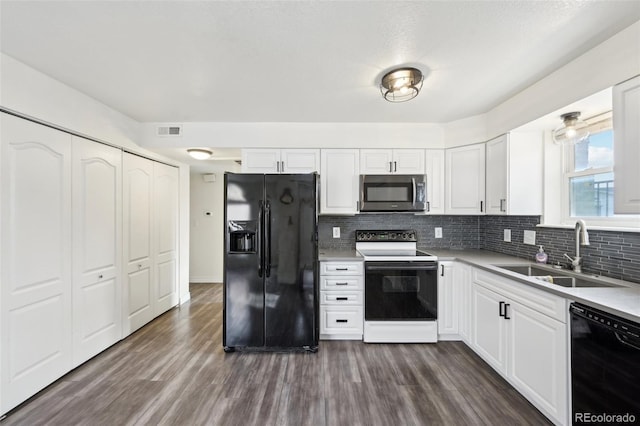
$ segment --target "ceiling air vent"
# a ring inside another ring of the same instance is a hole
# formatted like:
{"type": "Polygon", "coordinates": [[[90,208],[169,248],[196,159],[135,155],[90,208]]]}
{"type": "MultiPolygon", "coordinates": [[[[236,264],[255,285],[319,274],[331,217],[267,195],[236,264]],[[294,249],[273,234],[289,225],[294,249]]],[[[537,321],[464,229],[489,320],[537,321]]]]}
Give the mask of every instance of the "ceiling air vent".
{"type": "Polygon", "coordinates": [[[183,135],[182,134],[182,127],[180,126],[159,126],[157,129],[157,135],[160,136],[170,136],[174,137],[183,135]]]}

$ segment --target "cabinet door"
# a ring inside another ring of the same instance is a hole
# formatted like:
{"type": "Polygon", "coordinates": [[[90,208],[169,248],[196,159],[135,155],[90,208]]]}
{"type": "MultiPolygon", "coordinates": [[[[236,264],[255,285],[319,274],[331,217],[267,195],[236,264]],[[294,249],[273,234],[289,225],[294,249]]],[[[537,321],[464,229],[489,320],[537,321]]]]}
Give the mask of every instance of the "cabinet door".
{"type": "Polygon", "coordinates": [[[473,317],[473,307],[471,302],[472,294],[471,270],[469,266],[456,262],[454,264],[454,279],[458,285],[459,293],[459,334],[463,341],[471,344],[472,339],[471,320],[473,317]]]}
{"type": "Polygon", "coordinates": [[[613,87],[613,110],[614,144],[614,154],[615,158],[614,165],[615,186],[614,197],[614,210],[616,214],[640,214],[640,169],[640,125],[640,76],[639,76],[613,87]]]}
{"type": "Polygon", "coordinates": [[[445,335],[458,334],[459,295],[454,273],[453,262],[439,262],[438,287],[438,328],[439,340],[441,335],[445,335]]]}
{"type": "Polygon", "coordinates": [[[280,154],[281,162],[280,172],[291,174],[297,174],[320,172],[320,151],[317,149],[282,149],[280,154]]]}
{"type": "Polygon", "coordinates": [[[486,214],[503,215],[507,213],[508,166],[509,167],[508,161],[509,157],[508,135],[503,135],[486,143],[486,214]]]}
{"type": "Polygon", "coordinates": [[[154,175],[153,192],[153,211],[152,215],[153,221],[152,236],[153,248],[152,252],[154,272],[151,276],[154,278],[152,295],[155,295],[153,311],[155,317],[166,311],[177,304],[178,300],[177,279],[178,269],[177,265],[178,221],[178,188],[179,172],[178,168],[155,162],[153,166],[154,175]]]}
{"type": "Polygon", "coordinates": [[[495,369],[500,372],[506,373],[506,333],[505,326],[506,322],[499,314],[500,302],[507,302],[503,296],[474,283],[472,287],[473,333],[472,338],[473,348],[479,355],[495,369]]]}
{"type": "Polygon", "coordinates": [[[393,152],[389,149],[360,149],[360,166],[362,174],[391,174],[393,171],[393,152]]]}
{"type": "Polygon", "coordinates": [[[0,343],[2,412],[8,411],[70,370],[72,363],[72,318],[71,301],[72,289],[71,252],[71,135],[3,113],[1,119],[1,246],[0,343]]]}
{"type": "Polygon", "coordinates": [[[242,160],[241,169],[242,173],[279,173],[281,165],[280,149],[243,149],[241,154],[242,160]]]}
{"type": "Polygon", "coordinates": [[[393,149],[393,173],[402,174],[412,174],[423,175],[425,172],[425,158],[423,149],[393,149]]]}
{"type": "Polygon", "coordinates": [[[485,178],[485,144],[477,144],[468,146],[450,149],[446,149],[446,182],[447,192],[446,214],[475,215],[484,214],[485,178]]]}
{"type": "Polygon", "coordinates": [[[122,218],[121,151],[115,148],[73,136],[73,258],[73,364],[77,366],[119,340],[122,335],[122,303],[121,282],[122,245],[121,234],[122,218]]]}
{"type": "Polygon", "coordinates": [[[444,214],[445,212],[445,152],[444,150],[426,150],[425,161],[425,165],[427,192],[427,204],[426,213],[433,214],[444,214]]]}
{"type": "Polygon", "coordinates": [[[123,335],[127,335],[154,319],[153,302],[155,296],[152,284],[152,236],[153,162],[144,158],[126,153],[123,156],[123,223],[125,283],[123,297],[123,304],[125,312],[123,324],[123,335]]]}
{"type": "Polygon", "coordinates": [[[566,324],[528,308],[518,303],[510,302],[508,309],[509,320],[502,322],[508,322],[509,359],[507,376],[514,385],[527,399],[553,419],[562,425],[566,420],[568,403],[567,392],[567,380],[568,374],[567,359],[568,333],[566,324]]]}
{"type": "Polygon", "coordinates": [[[359,153],[357,149],[323,149],[321,152],[321,189],[320,194],[322,214],[355,214],[358,210],[359,176],[359,153]]]}

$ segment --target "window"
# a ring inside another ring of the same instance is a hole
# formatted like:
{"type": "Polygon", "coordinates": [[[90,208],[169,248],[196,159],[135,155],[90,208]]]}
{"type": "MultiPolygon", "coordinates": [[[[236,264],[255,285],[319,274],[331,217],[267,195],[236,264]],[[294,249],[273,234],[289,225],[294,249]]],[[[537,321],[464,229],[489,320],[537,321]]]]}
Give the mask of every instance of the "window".
{"type": "Polygon", "coordinates": [[[613,194],[614,188],[613,165],[613,130],[609,129],[591,135],[580,143],[573,145],[572,164],[567,175],[569,183],[570,217],[609,217],[613,215],[613,194]]]}
{"type": "Polygon", "coordinates": [[[578,144],[565,146],[565,163],[564,184],[565,192],[563,214],[565,224],[573,224],[577,218],[585,219],[591,224],[606,226],[637,226],[638,216],[620,215],[614,215],[614,205],[615,177],[613,172],[614,160],[613,130],[610,119],[591,126],[591,135],[578,144]]]}

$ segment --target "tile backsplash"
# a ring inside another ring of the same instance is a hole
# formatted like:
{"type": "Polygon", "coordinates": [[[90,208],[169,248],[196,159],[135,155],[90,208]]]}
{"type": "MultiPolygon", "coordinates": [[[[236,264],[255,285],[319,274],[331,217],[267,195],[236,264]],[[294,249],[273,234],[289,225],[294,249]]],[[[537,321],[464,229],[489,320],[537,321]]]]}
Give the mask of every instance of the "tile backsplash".
{"type": "MultiPolygon", "coordinates": [[[[543,245],[549,257],[548,263],[569,263],[563,254],[575,255],[575,234],[573,229],[536,227],[540,221],[540,216],[440,216],[397,214],[365,214],[353,216],[319,216],[319,245],[321,249],[355,249],[355,230],[360,229],[415,229],[418,233],[418,247],[427,250],[431,248],[462,249],[483,249],[516,256],[533,262],[539,245],[543,245]],[[524,230],[536,231],[536,245],[523,244],[524,230]],[[332,238],[332,229],[335,225],[341,228],[341,237],[336,239],[332,238]],[[511,229],[511,242],[503,242],[504,229],[511,229]],[[435,238],[434,227],[441,227],[443,231],[443,238],[435,238]]],[[[625,280],[640,283],[640,233],[589,230],[590,246],[580,246],[583,257],[583,271],[625,280]]]]}

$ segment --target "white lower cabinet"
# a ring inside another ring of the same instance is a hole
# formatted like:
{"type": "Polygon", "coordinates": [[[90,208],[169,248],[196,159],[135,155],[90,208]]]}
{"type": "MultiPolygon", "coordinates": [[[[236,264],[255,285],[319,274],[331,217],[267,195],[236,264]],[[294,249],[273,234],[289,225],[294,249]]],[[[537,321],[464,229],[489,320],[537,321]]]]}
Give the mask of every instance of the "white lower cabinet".
{"type": "Polygon", "coordinates": [[[450,261],[441,261],[439,264],[438,275],[437,304],[438,340],[459,340],[458,331],[459,333],[459,314],[460,310],[459,299],[459,287],[456,281],[454,271],[454,262],[450,261]]]}
{"type": "Polygon", "coordinates": [[[568,325],[566,321],[566,299],[541,291],[488,272],[474,269],[472,289],[472,348],[488,363],[555,424],[564,425],[568,423],[568,325]]]}
{"type": "Polygon", "coordinates": [[[363,262],[322,261],[320,267],[320,339],[327,340],[362,340],[363,332],[363,262]]]}

